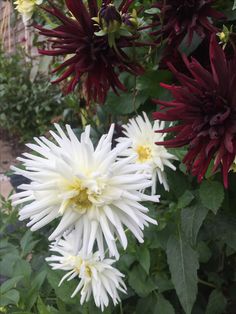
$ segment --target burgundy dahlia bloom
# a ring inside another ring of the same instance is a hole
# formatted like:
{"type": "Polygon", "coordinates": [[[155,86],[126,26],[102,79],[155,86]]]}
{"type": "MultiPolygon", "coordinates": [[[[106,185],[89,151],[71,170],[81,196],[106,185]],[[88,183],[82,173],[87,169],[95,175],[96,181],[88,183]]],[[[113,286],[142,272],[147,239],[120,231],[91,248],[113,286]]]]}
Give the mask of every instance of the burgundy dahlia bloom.
{"type": "Polygon", "coordinates": [[[160,14],[156,16],[159,21],[160,30],[152,33],[157,36],[157,42],[160,42],[162,40],[167,39],[168,45],[174,46],[179,45],[185,36],[187,35],[188,44],[190,45],[195,31],[200,37],[204,38],[208,34],[215,33],[218,29],[211,24],[209,18],[218,19],[224,18],[224,15],[211,7],[214,0],[163,0],[158,2],[153,6],[160,9],[160,14]]]}
{"type": "Polygon", "coordinates": [[[118,89],[125,91],[125,87],[118,78],[120,72],[127,71],[135,75],[141,75],[144,70],[142,66],[131,60],[123,49],[129,47],[142,44],[135,41],[139,36],[137,29],[133,32],[119,33],[119,29],[122,25],[122,16],[129,14],[128,10],[133,1],[123,1],[117,10],[109,0],[103,1],[100,11],[96,0],[92,0],[88,1],[88,5],[84,4],[82,0],[65,0],[67,7],[73,17],[68,17],[50,2],[48,6],[44,8],[47,12],[56,17],[61,24],[53,29],[48,29],[38,25],[36,27],[42,35],[49,37],[48,41],[52,44],[49,50],[44,49],[38,50],[41,54],[53,56],[68,56],[66,60],[56,68],[52,72],[62,72],[61,76],[52,83],[56,83],[70,79],[67,88],[68,93],[74,90],[76,86],[80,81],[88,101],[93,100],[103,103],[110,87],[117,93],[118,89]]]}
{"type": "Polygon", "coordinates": [[[188,144],[188,151],[183,160],[187,167],[191,171],[193,175],[198,177],[199,183],[203,178],[212,159],[214,160],[213,173],[221,167],[223,176],[224,186],[228,188],[228,173],[236,155],[236,54],[232,59],[227,60],[224,52],[217,42],[214,35],[212,35],[210,45],[210,71],[207,70],[193,58],[189,61],[184,55],[183,58],[188,69],[191,75],[186,75],[177,71],[171,64],[168,64],[171,70],[175,75],[181,86],[161,84],[171,92],[175,100],[167,102],[156,100],[154,102],[162,105],[161,112],[154,113],[154,118],[169,121],[179,121],[176,125],[170,127],[162,132],[175,132],[175,138],[157,144],[163,144],[167,147],[181,147],[188,144]]]}

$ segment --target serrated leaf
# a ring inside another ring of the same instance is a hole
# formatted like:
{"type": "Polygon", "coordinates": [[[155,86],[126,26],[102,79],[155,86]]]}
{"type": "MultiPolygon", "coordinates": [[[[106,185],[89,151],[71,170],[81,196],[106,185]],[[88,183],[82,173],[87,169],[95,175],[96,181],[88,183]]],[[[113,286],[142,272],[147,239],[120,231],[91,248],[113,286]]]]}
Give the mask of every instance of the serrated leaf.
{"type": "Polygon", "coordinates": [[[214,181],[205,181],[201,184],[199,192],[200,198],[204,206],[205,206],[211,210],[216,214],[222,203],[224,199],[224,189],[222,184],[218,182],[214,181]]]}
{"type": "Polygon", "coordinates": [[[5,293],[1,295],[0,302],[0,306],[6,306],[10,304],[17,304],[19,302],[20,296],[19,292],[17,290],[13,289],[9,290],[5,293]]]}
{"type": "Polygon", "coordinates": [[[187,314],[190,314],[197,295],[197,281],[198,283],[197,271],[199,267],[198,256],[197,252],[191,248],[184,235],[179,229],[177,235],[171,235],[168,241],[167,246],[167,258],[171,274],[171,278],[178,296],[181,304],[187,314]]]}
{"type": "Polygon", "coordinates": [[[16,285],[20,280],[21,278],[22,280],[22,276],[18,276],[13,278],[12,278],[6,281],[1,285],[0,289],[0,293],[3,294],[7,292],[9,290],[15,287],[16,285]]]}
{"type": "Polygon", "coordinates": [[[225,309],[227,304],[227,302],[224,296],[221,292],[222,291],[214,290],[213,290],[209,297],[209,299],[206,310],[206,314],[220,314],[225,313],[225,309]]]}
{"type": "Polygon", "coordinates": [[[198,233],[201,226],[208,213],[208,209],[206,207],[196,204],[196,205],[182,209],[181,214],[181,227],[184,232],[186,236],[190,241],[192,245],[195,245],[196,243],[198,233]]]}
{"type": "Polygon", "coordinates": [[[128,278],[129,284],[133,289],[140,297],[144,297],[146,296],[152,291],[156,288],[156,286],[149,276],[148,277],[142,267],[138,265],[135,265],[131,270],[129,273],[129,277],[128,278]]]}
{"type": "Polygon", "coordinates": [[[177,208],[179,208],[180,209],[185,207],[189,205],[194,198],[193,192],[192,194],[191,192],[187,190],[188,191],[185,191],[183,195],[178,199],[177,208]]]}
{"type": "Polygon", "coordinates": [[[150,263],[150,254],[148,249],[144,247],[140,247],[137,252],[137,257],[140,264],[146,272],[147,274],[149,273],[150,263]]]}

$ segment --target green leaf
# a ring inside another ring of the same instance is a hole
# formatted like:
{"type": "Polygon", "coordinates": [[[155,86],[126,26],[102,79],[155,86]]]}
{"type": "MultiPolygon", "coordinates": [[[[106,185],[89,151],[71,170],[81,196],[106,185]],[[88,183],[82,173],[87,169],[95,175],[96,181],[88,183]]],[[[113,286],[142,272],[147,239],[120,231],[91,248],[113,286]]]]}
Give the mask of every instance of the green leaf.
{"type": "Polygon", "coordinates": [[[129,284],[133,289],[139,296],[144,297],[146,296],[152,291],[156,288],[156,286],[153,282],[150,277],[148,277],[142,267],[138,265],[135,265],[131,270],[129,273],[129,277],[128,278],[129,284]]]}
{"type": "Polygon", "coordinates": [[[22,255],[23,257],[32,251],[32,250],[39,241],[40,240],[37,240],[33,241],[33,235],[31,230],[27,230],[27,231],[22,238],[20,242],[21,247],[22,251],[22,255]]]}
{"type": "Polygon", "coordinates": [[[48,309],[46,305],[45,305],[39,295],[37,302],[37,306],[38,312],[40,314],[51,314],[51,313],[48,309]]]}
{"type": "Polygon", "coordinates": [[[69,282],[65,281],[59,288],[58,285],[62,277],[65,273],[60,271],[57,271],[49,269],[48,273],[47,274],[47,278],[50,284],[55,291],[56,294],[58,298],[59,298],[66,303],[71,304],[77,303],[76,302],[76,298],[71,298],[71,296],[73,292],[78,284],[78,281],[75,279],[69,282]]]}
{"type": "Polygon", "coordinates": [[[148,9],[144,11],[145,13],[153,15],[154,14],[159,14],[161,12],[159,8],[153,8],[155,7],[148,9]]]}
{"type": "Polygon", "coordinates": [[[185,191],[183,195],[179,198],[177,205],[178,208],[180,209],[185,207],[189,205],[194,198],[194,196],[191,192],[187,190],[188,191],[185,191]]]}
{"type": "Polygon", "coordinates": [[[189,187],[189,183],[187,177],[187,176],[182,173],[178,172],[170,171],[167,170],[168,174],[168,181],[170,189],[170,193],[173,193],[176,197],[177,198],[181,197],[184,193],[189,187]]]}
{"type": "Polygon", "coordinates": [[[212,255],[212,254],[209,248],[205,242],[202,241],[198,243],[197,247],[197,251],[199,255],[199,262],[202,263],[207,263],[210,259],[212,255]]]}
{"type": "MultiPolygon", "coordinates": [[[[13,274],[13,268],[15,264],[19,259],[19,256],[15,254],[10,253],[5,255],[4,254],[4,258],[0,263],[0,274],[9,277],[13,277],[12,272],[13,274]]],[[[22,274],[17,274],[20,275],[22,274]]],[[[15,276],[17,276],[16,274],[15,276]]]]}
{"type": "Polygon", "coordinates": [[[119,96],[117,95],[113,92],[109,93],[108,94],[106,103],[104,106],[104,110],[115,115],[126,115],[131,113],[137,110],[140,106],[140,105],[144,103],[147,98],[143,93],[139,93],[135,96],[132,92],[128,92],[126,93],[122,92],[119,96]]]}
{"type": "Polygon", "coordinates": [[[152,294],[151,294],[147,296],[147,297],[139,299],[139,300],[136,307],[136,314],[148,314],[153,313],[154,306],[156,301],[155,298],[156,297],[152,294]]]}
{"type": "Polygon", "coordinates": [[[19,302],[20,296],[19,292],[17,290],[13,289],[9,290],[5,293],[1,295],[0,302],[0,306],[6,306],[10,304],[17,304],[19,302]]]}
{"type": "Polygon", "coordinates": [[[175,311],[173,307],[170,302],[165,299],[162,294],[158,294],[157,299],[157,300],[154,311],[155,314],[175,314],[175,311]]]}
{"type": "Polygon", "coordinates": [[[174,287],[170,279],[167,278],[167,274],[163,273],[157,273],[155,276],[155,280],[157,287],[159,293],[160,293],[174,289],[174,287]]]}
{"type": "Polygon", "coordinates": [[[216,214],[222,203],[224,199],[224,189],[222,184],[218,182],[214,181],[205,181],[201,184],[199,192],[200,194],[200,198],[204,206],[205,206],[211,210],[216,214]]]}
{"type": "Polygon", "coordinates": [[[194,245],[196,244],[197,236],[200,228],[203,222],[206,217],[208,212],[207,208],[201,205],[196,204],[196,205],[182,209],[181,214],[181,227],[184,232],[186,236],[190,241],[191,244],[194,245]]]}
{"type": "Polygon", "coordinates": [[[19,282],[22,277],[23,276],[19,276],[15,277],[6,281],[1,285],[0,289],[0,293],[3,294],[7,292],[9,290],[15,287],[18,282],[19,282]]]}
{"type": "Polygon", "coordinates": [[[47,273],[44,269],[44,271],[40,271],[35,277],[31,278],[30,288],[26,295],[24,299],[26,300],[27,305],[27,309],[31,309],[32,307],[35,303],[38,297],[39,291],[46,278],[47,273]]]}
{"type": "Polygon", "coordinates": [[[235,215],[226,215],[226,213],[221,213],[221,212],[216,215],[217,216],[209,217],[210,218],[206,226],[211,236],[211,238],[220,240],[221,242],[225,243],[231,248],[235,251],[236,251],[236,220],[235,215]]]}
{"type": "Polygon", "coordinates": [[[199,267],[198,258],[198,254],[194,251],[186,240],[183,233],[179,229],[177,235],[171,235],[168,241],[167,246],[167,258],[171,274],[172,281],[181,304],[187,314],[190,314],[194,303],[196,299],[197,291],[197,281],[198,283],[197,271],[199,267]]]}
{"type": "Polygon", "coordinates": [[[29,280],[32,271],[31,268],[30,263],[25,260],[19,259],[15,264],[13,268],[13,275],[16,276],[22,276],[25,278],[23,279],[29,280]]]}
{"type": "Polygon", "coordinates": [[[209,299],[206,310],[206,314],[220,314],[225,313],[227,302],[224,296],[221,292],[217,290],[213,290],[209,297],[209,299]]]}
{"type": "Polygon", "coordinates": [[[168,83],[172,77],[171,73],[169,71],[163,70],[149,70],[143,75],[137,78],[137,84],[136,88],[142,95],[146,95],[146,97],[152,97],[150,98],[160,97],[160,93],[164,89],[160,86],[160,82],[163,82],[168,83]]]}
{"type": "Polygon", "coordinates": [[[150,254],[148,249],[144,247],[140,247],[137,251],[137,258],[140,264],[146,272],[147,274],[149,273],[150,263],[150,254]]]}
{"type": "Polygon", "coordinates": [[[148,296],[139,300],[136,309],[136,313],[139,314],[151,314],[149,313],[156,314],[175,314],[174,308],[173,307],[170,303],[170,302],[165,299],[162,294],[153,294],[153,293],[148,296]]]}

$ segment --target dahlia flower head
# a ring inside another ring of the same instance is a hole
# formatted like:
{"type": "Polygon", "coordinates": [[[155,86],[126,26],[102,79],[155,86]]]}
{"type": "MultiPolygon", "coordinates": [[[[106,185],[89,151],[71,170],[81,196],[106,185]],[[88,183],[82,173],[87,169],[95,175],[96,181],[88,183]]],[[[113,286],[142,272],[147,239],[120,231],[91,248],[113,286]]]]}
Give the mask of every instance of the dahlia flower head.
{"type": "Polygon", "coordinates": [[[37,5],[38,5],[42,4],[43,0],[17,0],[13,3],[16,5],[16,10],[22,15],[23,23],[26,24],[31,18],[34,12],[36,4],[37,5]]]}
{"type": "Polygon", "coordinates": [[[103,103],[110,88],[117,94],[119,89],[125,91],[126,87],[119,79],[119,74],[125,71],[137,75],[143,74],[144,70],[142,66],[130,58],[124,50],[124,48],[147,45],[147,43],[136,42],[136,39],[139,38],[138,19],[136,15],[136,11],[129,12],[129,8],[134,1],[122,1],[117,9],[109,0],[103,1],[99,9],[97,0],[92,0],[85,3],[81,0],[64,0],[69,11],[70,15],[66,15],[62,12],[50,2],[48,6],[44,6],[44,10],[53,16],[57,18],[60,24],[56,27],[52,29],[45,28],[39,25],[34,26],[40,31],[38,32],[48,38],[48,42],[51,43],[50,49],[39,49],[40,54],[54,56],[65,56],[65,61],[53,70],[53,73],[57,72],[61,75],[52,83],[57,83],[65,81],[67,86],[66,90],[68,94],[73,91],[78,83],[81,82],[83,94],[89,103],[92,99],[96,102],[103,103]]]}
{"type": "Polygon", "coordinates": [[[166,39],[167,40],[167,44],[173,47],[178,46],[186,35],[188,44],[190,45],[192,41],[194,33],[196,33],[202,38],[212,33],[216,33],[218,29],[211,23],[211,19],[215,20],[219,19],[223,19],[225,16],[211,7],[215,0],[163,0],[155,3],[153,6],[159,9],[160,13],[156,14],[155,18],[158,22],[154,24],[160,26],[158,30],[153,32],[152,34],[157,37],[157,43],[159,43],[166,39]]]}
{"type": "Polygon", "coordinates": [[[179,72],[169,63],[169,67],[179,81],[180,86],[162,84],[162,86],[171,91],[175,100],[167,102],[156,99],[155,103],[162,105],[161,109],[166,110],[154,113],[154,118],[169,121],[177,121],[176,125],[170,127],[159,132],[173,132],[175,135],[173,139],[162,141],[156,143],[168,147],[181,147],[187,145],[188,151],[183,160],[194,176],[197,176],[199,182],[202,180],[212,160],[213,160],[212,172],[214,173],[221,168],[225,188],[228,188],[228,173],[235,160],[236,152],[236,54],[233,58],[227,59],[224,51],[219,45],[216,40],[215,35],[211,36],[209,52],[210,58],[210,70],[206,69],[193,58],[189,61],[186,56],[182,56],[190,75],[187,75],[179,72]]]}
{"type": "Polygon", "coordinates": [[[79,282],[71,297],[74,297],[79,291],[81,295],[80,300],[81,305],[85,302],[89,301],[90,297],[92,296],[97,307],[100,307],[102,311],[109,305],[109,296],[112,300],[114,305],[121,301],[118,292],[126,293],[126,286],[122,278],[124,275],[111,265],[116,261],[112,259],[101,259],[99,252],[85,254],[79,250],[79,246],[77,234],[74,229],[70,234],[66,235],[58,241],[56,241],[50,246],[50,250],[57,254],[46,258],[47,261],[54,270],[62,270],[67,272],[62,278],[59,284],[59,287],[65,280],[69,281],[78,278],[79,282]]]}
{"type": "Polygon", "coordinates": [[[159,195],[145,195],[144,190],[152,185],[151,176],[143,172],[145,165],[132,163],[134,156],[123,158],[119,157],[122,151],[128,148],[129,142],[121,143],[112,149],[112,140],[114,125],[110,127],[108,134],[102,136],[95,148],[90,138],[90,126],[86,127],[79,140],[75,135],[70,126],[66,126],[67,135],[56,123],[57,133],[50,130],[53,140],[51,141],[44,137],[35,138],[36,143],[26,145],[35,153],[25,153],[18,159],[23,162],[24,169],[12,167],[16,174],[21,174],[32,181],[28,184],[24,184],[18,187],[23,191],[12,196],[13,205],[24,204],[19,210],[19,220],[31,219],[27,225],[34,231],[48,224],[55,219],[59,218],[59,224],[49,238],[50,241],[62,236],[65,231],[69,231],[75,228],[81,243],[81,249],[85,255],[92,252],[96,243],[102,259],[107,246],[110,255],[118,258],[117,239],[125,250],[127,246],[127,239],[124,227],[130,230],[139,242],[143,242],[143,228],[150,223],[156,224],[156,221],[147,215],[148,209],[139,202],[146,201],[159,202],[159,195]],[[104,241],[106,246],[104,249],[104,241]]]}
{"type": "Polygon", "coordinates": [[[143,112],[143,116],[140,115],[135,118],[129,120],[129,122],[127,125],[123,125],[123,132],[126,137],[121,137],[116,140],[120,143],[130,143],[129,147],[122,152],[122,156],[136,156],[132,161],[136,164],[142,164],[148,166],[143,172],[148,173],[152,176],[152,194],[156,194],[156,185],[157,177],[160,184],[163,184],[165,190],[168,192],[169,188],[165,171],[165,167],[168,167],[176,171],[176,167],[170,162],[177,159],[174,155],[169,153],[165,147],[160,145],[158,146],[154,143],[159,141],[163,141],[165,137],[165,134],[158,133],[155,131],[164,129],[165,123],[157,120],[152,124],[149,119],[145,112],[143,112]]]}

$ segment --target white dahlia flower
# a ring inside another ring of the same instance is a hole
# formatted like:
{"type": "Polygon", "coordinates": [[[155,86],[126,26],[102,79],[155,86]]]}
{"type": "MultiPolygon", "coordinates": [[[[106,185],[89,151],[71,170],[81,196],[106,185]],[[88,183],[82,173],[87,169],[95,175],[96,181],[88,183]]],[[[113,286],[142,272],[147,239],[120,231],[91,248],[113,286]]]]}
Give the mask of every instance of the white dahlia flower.
{"type": "Polygon", "coordinates": [[[66,280],[69,281],[75,278],[79,279],[79,282],[71,297],[74,297],[79,291],[81,295],[80,302],[82,304],[90,299],[92,294],[96,305],[96,306],[101,308],[102,312],[104,310],[104,306],[107,307],[109,302],[109,295],[115,306],[120,300],[118,293],[120,291],[126,294],[126,286],[122,279],[125,276],[112,266],[115,260],[109,259],[101,259],[98,252],[85,255],[82,252],[78,251],[77,234],[75,230],[68,235],[51,245],[50,250],[60,254],[58,255],[53,255],[46,259],[54,270],[60,269],[68,272],[62,277],[59,286],[66,280]]]}
{"type": "Polygon", "coordinates": [[[123,227],[128,228],[140,242],[143,242],[143,229],[149,222],[156,225],[156,221],[147,216],[148,209],[139,203],[142,201],[158,201],[160,196],[148,196],[141,192],[146,188],[153,185],[149,175],[142,173],[145,165],[132,163],[133,156],[126,158],[117,158],[123,150],[127,149],[130,143],[126,142],[118,145],[113,149],[111,148],[114,125],[112,125],[107,135],[103,135],[95,149],[90,137],[90,128],[88,125],[78,141],[70,126],[66,126],[68,136],[63,131],[59,125],[55,125],[58,133],[51,131],[55,143],[44,137],[35,138],[36,144],[27,144],[37,155],[24,152],[23,157],[17,159],[23,162],[25,170],[15,167],[11,167],[15,172],[31,180],[31,184],[24,184],[19,187],[23,191],[12,196],[14,206],[25,202],[23,207],[19,209],[19,220],[31,219],[27,225],[34,231],[46,225],[57,217],[61,218],[58,226],[49,238],[50,241],[62,235],[64,231],[75,227],[78,231],[77,236],[82,242],[82,249],[84,253],[91,253],[96,240],[101,257],[104,255],[104,237],[111,256],[119,256],[115,241],[117,236],[124,249],[127,247],[127,238],[123,227]]]}
{"type": "Polygon", "coordinates": [[[160,130],[164,129],[165,124],[156,120],[153,125],[151,123],[146,114],[147,113],[143,113],[143,117],[138,115],[135,119],[130,119],[128,125],[123,125],[124,133],[127,137],[120,137],[117,141],[120,143],[129,143],[131,139],[131,143],[128,148],[122,152],[122,156],[128,156],[126,157],[135,156],[133,162],[137,164],[144,164],[150,166],[143,172],[152,174],[152,194],[156,193],[156,182],[157,176],[160,184],[163,184],[164,188],[168,191],[169,189],[166,176],[164,167],[166,166],[172,168],[170,169],[176,170],[176,167],[169,161],[177,159],[176,157],[168,152],[165,147],[160,145],[156,145],[155,142],[164,141],[165,134],[155,132],[156,130],[160,130]]]}
{"type": "Polygon", "coordinates": [[[43,0],[17,0],[13,3],[16,5],[16,9],[22,16],[22,18],[25,25],[31,18],[35,9],[35,6],[38,5],[42,4],[43,0]]]}

